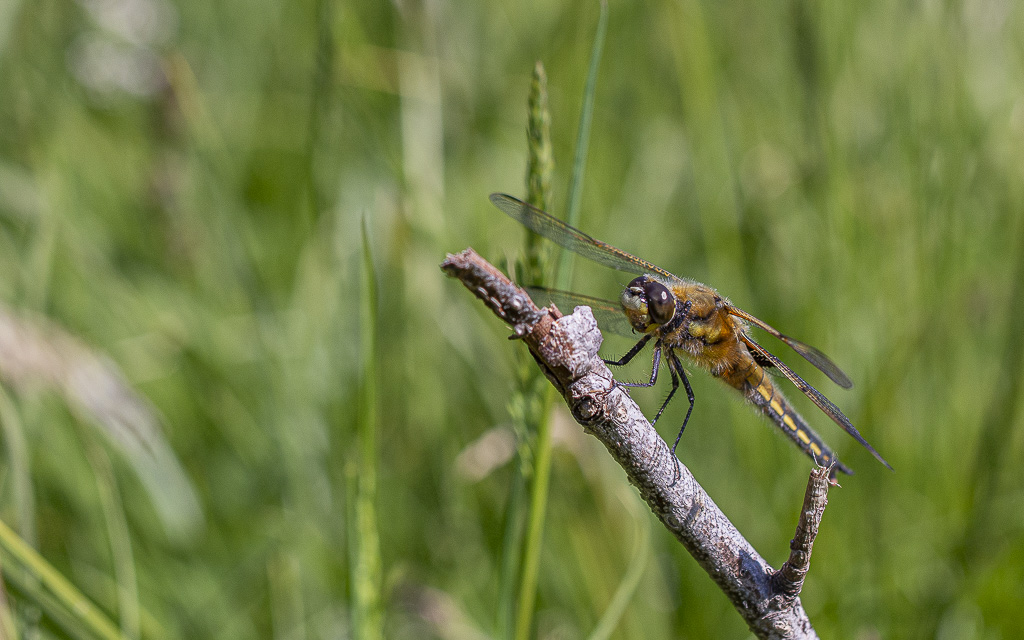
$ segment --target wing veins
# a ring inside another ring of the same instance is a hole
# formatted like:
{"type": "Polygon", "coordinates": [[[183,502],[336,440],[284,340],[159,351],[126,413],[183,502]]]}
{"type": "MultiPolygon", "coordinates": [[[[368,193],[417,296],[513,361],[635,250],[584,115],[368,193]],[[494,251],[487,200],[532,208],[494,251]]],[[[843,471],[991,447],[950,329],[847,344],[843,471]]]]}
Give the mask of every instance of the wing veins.
{"type": "Polygon", "coordinates": [[[499,209],[532,231],[581,256],[607,267],[634,274],[656,274],[665,278],[672,282],[681,282],[680,278],[657,266],[606,243],[596,239],[541,210],[510,195],[494,192],[490,197],[491,202],[499,209]]]}
{"type": "Polygon", "coordinates": [[[572,292],[542,287],[529,286],[525,288],[535,301],[556,304],[561,311],[568,313],[576,306],[589,306],[603,331],[609,332],[628,337],[635,337],[635,332],[618,304],[611,301],[572,292]]]}
{"type": "Polygon", "coordinates": [[[818,349],[800,341],[783,334],[766,323],[745,311],[735,307],[729,307],[729,313],[748,321],[784,342],[838,385],[843,388],[849,389],[854,385],[849,378],[831,359],[818,349]]]}
{"type": "Polygon", "coordinates": [[[891,465],[865,440],[854,426],[838,407],[811,385],[804,380],[784,363],[747,335],[741,333],[741,339],[747,347],[767,360],[780,371],[805,395],[820,409],[870,452],[874,457],[892,471],[891,465]]]}

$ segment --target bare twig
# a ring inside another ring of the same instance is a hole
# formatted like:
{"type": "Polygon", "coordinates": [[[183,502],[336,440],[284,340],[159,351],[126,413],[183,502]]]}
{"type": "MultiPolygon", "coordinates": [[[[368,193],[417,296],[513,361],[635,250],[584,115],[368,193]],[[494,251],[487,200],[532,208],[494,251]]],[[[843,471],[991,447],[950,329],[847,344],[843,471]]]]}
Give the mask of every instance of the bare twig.
{"type": "Polygon", "coordinates": [[[550,381],[564,397],[576,420],[591,434],[598,438],[622,467],[654,513],[679,540],[729,598],[758,638],[818,638],[797,596],[809,563],[810,550],[824,506],[829,471],[814,470],[790,558],[778,573],[749,544],[703,490],[686,467],[672,456],[668,447],[627,394],[614,383],[612,374],[597,353],[603,338],[588,307],[578,307],[573,314],[563,317],[556,308],[538,309],[526,293],[469,248],[457,255],[449,255],[440,267],[449,275],[457,278],[514,330],[513,339],[522,339],[550,381]]]}
{"type": "Polygon", "coordinates": [[[801,512],[794,539],[790,543],[791,552],[789,558],[772,578],[773,586],[777,592],[789,597],[795,597],[800,591],[809,568],[811,551],[827,501],[827,496],[832,466],[814,468],[810,475],[801,512]]]}

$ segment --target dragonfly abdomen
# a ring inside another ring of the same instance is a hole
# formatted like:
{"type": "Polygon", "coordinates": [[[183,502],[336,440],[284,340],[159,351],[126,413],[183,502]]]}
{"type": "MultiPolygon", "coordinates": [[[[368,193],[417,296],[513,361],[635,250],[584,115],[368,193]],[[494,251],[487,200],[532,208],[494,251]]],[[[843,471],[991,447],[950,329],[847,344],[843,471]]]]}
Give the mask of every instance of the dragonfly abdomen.
{"type": "Polygon", "coordinates": [[[747,400],[756,406],[807,455],[820,465],[827,466],[835,461],[835,469],[851,475],[851,470],[837,460],[834,453],[795,410],[767,374],[764,368],[750,358],[744,365],[732,368],[718,376],[743,393],[747,400]]]}

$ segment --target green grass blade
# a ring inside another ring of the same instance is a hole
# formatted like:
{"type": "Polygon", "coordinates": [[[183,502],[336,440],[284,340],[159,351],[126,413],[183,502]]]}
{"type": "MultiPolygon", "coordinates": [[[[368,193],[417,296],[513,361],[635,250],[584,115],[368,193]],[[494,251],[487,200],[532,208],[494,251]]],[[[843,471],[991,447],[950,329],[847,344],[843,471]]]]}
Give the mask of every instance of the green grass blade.
{"type": "MultiPolygon", "coordinates": [[[[566,220],[570,225],[578,227],[579,212],[592,118],[593,106],[596,89],[597,75],[607,29],[608,15],[607,0],[601,0],[599,19],[591,56],[581,109],[577,140],[569,189],[566,220]]],[[[554,286],[559,289],[567,289],[571,276],[571,254],[562,250],[554,286]]]]}
{"type": "MultiPolygon", "coordinates": [[[[646,511],[640,508],[633,508],[632,512],[634,524],[634,548],[630,563],[618,586],[614,595],[588,640],[604,640],[612,635],[632,598],[651,559],[651,521],[646,511]]],[[[628,504],[639,507],[639,498],[631,493],[628,504]]]]}
{"type": "Polygon", "coordinates": [[[93,443],[87,449],[86,453],[94,472],[98,494],[107,529],[117,591],[117,605],[120,627],[125,635],[130,638],[140,638],[141,616],[139,601],[137,574],[133,557],[131,535],[110,459],[105,450],[97,444],[93,443]]]}
{"type": "Polygon", "coordinates": [[[0,564],[3,568],[5,577],[12,587],[24,593],[26,598],[36,604],[68,633],[74,637],[107,640],[121,640],[125,638],[107,616],[59,572],[4,523],[0,520],[0,564]]]}
{"type": "MultiPolygon", "coordinates": [[[[510,529],[505,542],[511,542],[511,536],[522,537],[522,556],[514,631],[506,637],[525,638],[530,634],[536,598],[537,584],[548,493],[550,484],[551,440],[550,409],[554,392],[533,365],[524,357],[521,363],[518,396],[515,400],[523,427],[520,431],[525,434],[536,433],[529,465],[520,456],[520,470],[524,471],[528,465],[531,474],[524,536],[520,531],[510,529]]],[[[539,61],[535,66],[529,96],[528,139],[529,159],[527,177],[527,200],[536,207],[545,208],[550,201],[551,177],[553,169],[553,158],[545,74],[543,66],[539,61]]],[[[545,272],[546,263],[535,233],[527,233],[527,271],[534,282],[542,282],[539,276],[545,272]]],[[[510,525],[518,525],[519,515],[510,513],[510,525]]]]}
{"type": "Polygon", "coordinates": [[[31,477],[29,446],[26,440],[24,426],[16,406],[4,387],[0,386],[0,427],[3,433],[3,443],[6,450],[11,487],[20,535],[29,542],[34,542],[36,537],[34,528],[35,518],[35,502],[31,477]]]}
{"type": "MultiPolygon", "coordinates": [[[[524,547],[523,564],[515,638],[520,640],[530,637],[536,600],[540,556],[551,472],[551,432],[550,409],[554,390],[549,388],[544,395],[535,444],[533,481],[531,487],[529,511],[524,547]]],[[[569,196],[567,218],[574,226],[579,215],[579,203],[590,131],[597,74],[607,27],[607,2],[601,1],[600,14],[584,93],[569,196]]],[[[557,288],[566,288],[570,276],[569,263],[571,256],[563,251],[555,279],[557,288]]],[[[531,133],[535,128],[544,130],[543,109],[531,109],[531,133]],[[532,121],[538,119],[535,126],[532,121]]],[[[534,191],[533,180],[528,180],[531,198],[537,198],[536,207],[550,199],[534,191]]],[[[543,145],[534,143],[531,135],[531,157],[543,153],[543,145]]],[[[542,67],[535,70],[535,85],[543,86],[542,67]]],[[[531,98],[531,107],[542,102],[531,98]]],[[[530,164],[543,166],[542,160],[530,164]]]]}
{"type": "Polygon", "coordinates": [[[538,422],[535,448],[533,481],[531,486],[529,510],[523,556],[523,569],[520,587],[519,605],[515,637],[519,640],[525,640],[531,636],[532,621],[535,608],[540,556],[550,480],[551,454],[551,430],[550,411],[546,411],[538,422]]]}
{"type": "Polygon", "coordinates": [[[376,412],[377,380],[376,360],[377,356],[377,289],[366,220],[364,218],[362,231],[363,239],[363,292],[360,298],[362,372],[357,429],[358,443],[358,458],[354,467],[355,478],[350,478],[350,494],[354,501],[350,501],[350,548],[353,555],[350,570],[352,601],[352,623],[353,637],[371,639],[383,638],[383,619],[381,607],[381,571],[380,542],[376,518],[377,451],[376,446],[377,416],[376,412]]]}
{"type": "Polygon", "coordinates": [[[510,485],[502,550],[501,566],[499,579],[495,631],[495,636],[499,638],[514,638],[515,605],[517,601],[522,551],[523,526],[525,507],[525,479],[521,464],[516,468],[510,485]]]}
{"type": "Polygon", "coordinates": [[[0,567],[0,637],[5,639],[9,638],[13,639],[22,637],[18,630],[17,624],[7,596],[7,591],[2,579],[2,567],[0,567]]]}
{"type": "Polygon", "coordinates": [[[89,346],[53,322],[41,316],[21,313],[0,307],[0,350],[8,356],[0,360],[0,376],[15,382],[12,388],[21,393],[29,383],[54,390],[63,397],[74,414],[97,427],[124,455],[132,465],[148,493],[169,535],[178,540],[189,539],[203,526],[203,516],[195,490],[162,427],[158,413],[149,401],[133,387],[107,354],[89,346]]]}

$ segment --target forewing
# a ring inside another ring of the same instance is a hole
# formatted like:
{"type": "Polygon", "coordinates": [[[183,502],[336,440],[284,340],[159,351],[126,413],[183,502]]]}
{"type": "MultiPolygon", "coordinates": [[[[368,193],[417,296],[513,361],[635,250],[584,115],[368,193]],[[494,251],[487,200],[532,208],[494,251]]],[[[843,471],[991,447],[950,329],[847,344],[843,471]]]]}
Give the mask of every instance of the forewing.
{"type": "Polygon", "coordinates": [[[781,372],[804,394],[827,415],[863,446],[872,453],[874,457],[892,471],[891,466],[861,435],[839,408],[827,398],[793,371],[784,363],[745,334],[741,334],[741,339],[752,352],[756,353],[769,362],[781,372]]]}
{"type": "Polygon", "coordinates": [[[735,307],[729,307],[729,313],[748,321],[783,341],[837,384],[842,387],[848,389],[852,387],[853,383],[843,371],[821,351],[809,345],[783,334],[764,322],[749,313],[735,307]]]}
{"type": "Polygon", "coordinates": [[[490,196],[491,202],[502,211],[532,231],[581,256],[608,267],[625,272],[637,274],[656,274],[672,282],[682,282],[678,277],[659,267],[590,236],[543,211],[507,194],[495,193],[490,196]]]}

